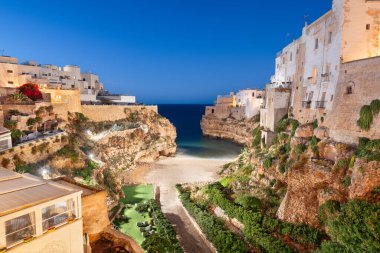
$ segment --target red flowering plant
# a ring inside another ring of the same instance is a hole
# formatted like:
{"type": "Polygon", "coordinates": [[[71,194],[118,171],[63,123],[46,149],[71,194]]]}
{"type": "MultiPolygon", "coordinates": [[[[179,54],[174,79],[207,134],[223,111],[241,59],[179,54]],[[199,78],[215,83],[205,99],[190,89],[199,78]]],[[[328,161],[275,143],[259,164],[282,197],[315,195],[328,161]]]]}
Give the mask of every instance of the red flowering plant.
{"type": "Polygon", "coordinates": [[[39,88],[37,84],[29,83],[28,83],[23,85],[18,88],[20,93],[21,93],[28,97],[32,100],[35,101],[40,100],[43,98],[42,95],[41,90],[40,92],[39,88]]]}

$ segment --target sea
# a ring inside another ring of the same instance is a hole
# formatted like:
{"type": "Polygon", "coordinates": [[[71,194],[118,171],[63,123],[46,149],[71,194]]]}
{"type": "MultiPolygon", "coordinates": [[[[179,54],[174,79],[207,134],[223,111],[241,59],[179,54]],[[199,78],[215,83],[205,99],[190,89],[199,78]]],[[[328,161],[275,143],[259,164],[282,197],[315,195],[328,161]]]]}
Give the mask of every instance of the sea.
{"type": "Polygon", "coordinates": [[[243,147],[232,142],[203,136],[201,131],[200,122],[205,110],[206,104],[184,105],[176,105],[172,104],[168,105],[163,104],[158,106],[158,113],[169,119],[173,123],[177,130],[177,155],[201,158],[216,158],[214,159],[223,158],[232,159],[237,157],[243,147]]]}

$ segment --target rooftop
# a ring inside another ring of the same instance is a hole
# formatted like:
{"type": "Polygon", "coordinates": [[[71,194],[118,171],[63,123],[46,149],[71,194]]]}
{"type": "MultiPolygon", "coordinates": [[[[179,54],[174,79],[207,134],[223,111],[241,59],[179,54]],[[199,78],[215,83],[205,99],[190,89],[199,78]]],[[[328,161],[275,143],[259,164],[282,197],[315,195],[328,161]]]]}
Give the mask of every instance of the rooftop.
{"type": "Polygon", "coordinates": [[[61,197],[80,191],[79,189],[75,189],[49,181],[38,178],[29,174],[20,174],[0,167],[0,217],[4,216],[8,214],[46,202],[61,197]]]}

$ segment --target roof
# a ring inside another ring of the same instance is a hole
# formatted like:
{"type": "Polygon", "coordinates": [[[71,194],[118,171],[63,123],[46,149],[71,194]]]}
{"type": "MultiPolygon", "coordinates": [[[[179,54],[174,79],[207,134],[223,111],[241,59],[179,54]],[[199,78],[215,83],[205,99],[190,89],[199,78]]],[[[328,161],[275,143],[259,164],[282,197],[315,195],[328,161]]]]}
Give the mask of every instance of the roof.
{"type": "Polygon", "coordinates": [[[10,131],[10,130],[4,127],[0,126],[0,134],[9,133],[10,131]]]}
{"type": "Polygon", "coordinates": [[[55,199],[81,191],[73,188],[62,185],[27,174],[20,174],[0,167],[0,217],[24,209],[55,199]]]}
{"type": "Polygon", "coordinates": [[[58,177],[60,178],[51,179],[55,182],[62,185],[67,186],[71,188],[79,190],[83,192],[81,197],[85,197],[101,191],[103,190],[101,189],[97,189],[97,188],[81,184],[75,181],[69,179],[65,177],[58,177]]]}

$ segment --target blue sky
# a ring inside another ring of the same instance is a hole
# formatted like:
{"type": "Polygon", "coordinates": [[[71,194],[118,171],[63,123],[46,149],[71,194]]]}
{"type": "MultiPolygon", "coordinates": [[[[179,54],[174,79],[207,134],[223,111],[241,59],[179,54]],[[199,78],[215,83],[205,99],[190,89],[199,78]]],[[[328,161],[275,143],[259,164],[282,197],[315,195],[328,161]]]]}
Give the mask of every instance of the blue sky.
{"type": "Polygon", "coordinates": [[[276,0],[267,1],[247,0],[123,0],[94,1],[86,0],[44,1],[17,0],[19,1],[3,1],[0,5],[0,50],[5,49],[4,54],[18,57],[21,61],[34,60],[42,64],[51,63],[59,65],[72,64],[80,65],[83,71],[89,71],[99,74],[101,79],[109,90],[115,93],[124,93],[137,95],[139,101],[147,103],[211,103],[217,95],[244,88],[262,88],[274,71],[274,61],[276,52],[301,34],[304,15],[308,15],[307,19],[310,23],[331,8],[331,0],[294,0],[290,1],[276,0]]]}

